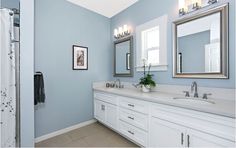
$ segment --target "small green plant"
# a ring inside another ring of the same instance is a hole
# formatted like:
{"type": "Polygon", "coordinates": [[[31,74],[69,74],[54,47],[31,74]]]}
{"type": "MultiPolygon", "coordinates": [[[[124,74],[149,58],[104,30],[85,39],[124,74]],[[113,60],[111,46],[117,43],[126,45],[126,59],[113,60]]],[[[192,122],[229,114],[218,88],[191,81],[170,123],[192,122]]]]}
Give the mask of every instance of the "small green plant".
{"type": "Polygon", "coordinates": [[[155,75],[151,74],[150,73],[151,64],[149,64],[147,67],[146,63],[146,61],[144,58],[143,62],[144,74],[144,76],[140,78],[139,86],[140,84],[141,86],[144,85],[145,87],[149,87],[152,88],[156,86],[156,84],[154,80],[153,81],[153,76],[155,75]],[[147,68],[148,66],[148,71],[146,74],[146,66],[147,68]]]}

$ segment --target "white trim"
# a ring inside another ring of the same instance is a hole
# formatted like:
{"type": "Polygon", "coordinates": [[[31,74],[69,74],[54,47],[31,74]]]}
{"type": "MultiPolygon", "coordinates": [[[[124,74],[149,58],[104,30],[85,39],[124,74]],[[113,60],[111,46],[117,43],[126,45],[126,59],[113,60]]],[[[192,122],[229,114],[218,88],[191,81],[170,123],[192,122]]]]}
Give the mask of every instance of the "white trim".
{"type": "Polygon", "coordinates": [[[35,28],[35,21],[34,23],[35,17],[35,1],[33,0],[20,0],[20,71],[19,69],[20,75],[20,80],[19,84],[20,88],[20,102],[19,100],[20,106],[20,147],[34,147],[34,138],[35,134],[34,129],[35,129],[34,122],[34,99],[33,101],[34,95],[34,62],[35,36],[35,32],[34,34],[35,28]]]}
{"type": "Polygon", "coordinates": [[[35,138],[35,143],[37,143],[53,137],[63,134],[76,129],[86,126],[93,123],[97,122],[97,120],[95,119],[91,119],[93,120],[89,120],[75,125],[59,130],[45,135],[35,138]]]}
{"type": "MultiPolygon", "coordinates": [[[[167,71],[168,69],[168,65],[155,65],[151,67],[150,70],[151,71],[167,71]]],[[[143,66],[136,66],[136,71],[140,72],[143,71],[144,71],[143,66]]]]}
{"type": "MultiPolygon", "coordinates": [[[[142,35],[142,31],[152,28],[156,26],[159,26],[160,34],[160,48],[159,46],[160,54],[160,66],[153,66],[153,68],[151,68],[151,71],[167,71],[167,66],[164,67],[163,65],[167,65],[167,29],[168,15],[164,15],[157,18],[145,23],[140,25],[136,27],[136,63],[137,67],[142,64],[142,35]]],[[[140,72],[139,68],[135,69],[140,72]]]]}

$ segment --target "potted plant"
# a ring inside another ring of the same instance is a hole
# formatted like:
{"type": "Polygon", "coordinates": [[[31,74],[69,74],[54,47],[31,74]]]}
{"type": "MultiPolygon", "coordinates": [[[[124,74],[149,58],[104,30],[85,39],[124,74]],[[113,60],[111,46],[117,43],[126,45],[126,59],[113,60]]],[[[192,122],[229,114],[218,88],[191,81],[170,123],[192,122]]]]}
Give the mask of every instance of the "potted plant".
{"type": "Polygon", "coordinates": [[[151,88],[154,88],[156,85],[155,81],[153,80],[153,76],[155,75],[151,74],[150,73],[151,64],[149,64],[149,66],[146,65],[146,61],[144,58],[143,62],[144,74],[144,76],[140,78],[140,80],[139,85],[140,85],[143,92],[150,92],[151,88]],[[148,72],[146,74],[146,67],[148,67],[148,72]]]}

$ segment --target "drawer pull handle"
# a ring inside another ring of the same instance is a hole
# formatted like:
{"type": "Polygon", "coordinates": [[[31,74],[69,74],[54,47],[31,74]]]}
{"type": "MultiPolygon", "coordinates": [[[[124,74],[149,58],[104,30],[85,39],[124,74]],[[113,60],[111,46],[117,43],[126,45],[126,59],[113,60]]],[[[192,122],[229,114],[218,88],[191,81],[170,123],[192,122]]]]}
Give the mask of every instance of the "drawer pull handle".
{"type": "Polygon", "coordinates": [[[134,118],[129,116],[128,118],[132,120],[134,120],[134,118]]]}
{"type": "Polygon", "coordinates": [[[130,131],[127,131],[131,134],[134,135],[134,133],[130,131]]]}
{"type": "Polygon", "coordinates": [[[187,147],[190,147],[190,137],[191,136],[187,135],[187,147]]]}
{"type": "Polygon", "coordinates": [[[181,145],[185,144],[184,143],[184,135],[185,134],[181,133],[181,145]]]}
{"type": "Polygon", "coordinates": [[[135,106],[132,104],[128,104],[128,106],[133,107],[135,106]]]}

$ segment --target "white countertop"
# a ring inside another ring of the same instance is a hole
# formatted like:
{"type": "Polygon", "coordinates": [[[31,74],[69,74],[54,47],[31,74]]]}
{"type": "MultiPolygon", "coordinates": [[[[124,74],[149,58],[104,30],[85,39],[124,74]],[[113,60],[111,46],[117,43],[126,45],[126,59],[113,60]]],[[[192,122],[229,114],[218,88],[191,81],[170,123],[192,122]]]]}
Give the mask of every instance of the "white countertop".
{"type": "Polygon", "coordinates": [[[94,85],[93,89],[96,91],[100,91],[114,94],[129,97],[152,102],[157,103],[174,106],[193,110],[209,113],[228,117],[233,118],[235,118],[235,102],[233,101],[228,100],[212,99],[208,99],[215,102],[215,104],[207,103],[208,104],[197,103],[193,103],[182,100],[177,100],[172,98],[176,97],[180,97],[184,98],[184,96],[182,95],[170,93],[158,92],[159,91],[155,92],[144,93],[137,89],[124,88],[120,89],[116,88],[108,88],[100,86],[95,87],[94,85]]]}

